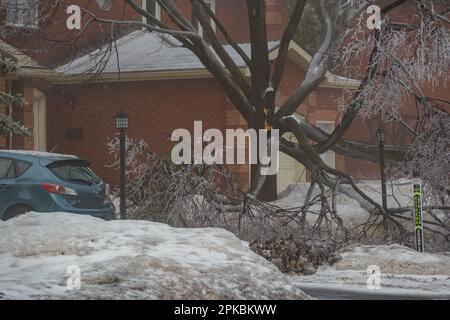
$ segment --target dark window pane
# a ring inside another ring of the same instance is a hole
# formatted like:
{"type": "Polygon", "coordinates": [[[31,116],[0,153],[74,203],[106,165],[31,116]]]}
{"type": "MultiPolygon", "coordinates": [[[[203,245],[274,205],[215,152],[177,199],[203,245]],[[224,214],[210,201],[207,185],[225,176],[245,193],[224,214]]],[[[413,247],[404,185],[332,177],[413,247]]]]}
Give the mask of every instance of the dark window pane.
{"type": "Polygon", "coordinates": [[[59,162],[56,162],[48,166],[49,170],[56,176],[60,179],[66,181],[74,183],[85,184],[89,185],[96,184],[100,183],[100,180],[91,169],[87,166],[81,161],[63,161],[59,162]]]}
{"type": "Polygon", "coordinates": [[[11,25],[26,26],[37,26],[38,4],[39,6],[38,0],[6,0],[6,20],[7,24],[11,25]]]}
{"type": "Polygon", "coordinates": [[[151,14],[156,17],[156,0],[146,0],[146,11],[150,13],[151,14]]]}
{"type": "Polygon", "coordinates": [[[31,164],[26,162],[20,161],[16,161],[16,177],[19,177],[23,175],[31,166],[31,164]]]}
{"type": "Polygon", "coordinates": [[[8,159],[0,159],[0,179],[7,179],[14,178],[14,176],[13,161],[8,159]]]}
{"type": "Polygon", "coordinates": [[[14,167],[11,163],[11,165],[7,173],[6,178],[7,179],[14,179],[15,177],[14,167]]]}

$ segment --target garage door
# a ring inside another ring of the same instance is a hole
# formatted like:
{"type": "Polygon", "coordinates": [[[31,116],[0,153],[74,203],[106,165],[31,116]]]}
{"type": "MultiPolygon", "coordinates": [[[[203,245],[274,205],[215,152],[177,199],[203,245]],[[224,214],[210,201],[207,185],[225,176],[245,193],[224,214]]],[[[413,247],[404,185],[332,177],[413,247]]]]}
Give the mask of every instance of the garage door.
{"type": "MultiPolygon", "coordinates": [[[[282,152],[280,152],[279,165],[279,172],[277,177],[278,193],[284,190],[290,185],[294,185],[300,182],[306,181],[306,171],[304,167],[294,159],[290,157],[282,152]]],[[[292,133],[287,133],[282,137],[292,142],[298,142],[292,133]]]]}

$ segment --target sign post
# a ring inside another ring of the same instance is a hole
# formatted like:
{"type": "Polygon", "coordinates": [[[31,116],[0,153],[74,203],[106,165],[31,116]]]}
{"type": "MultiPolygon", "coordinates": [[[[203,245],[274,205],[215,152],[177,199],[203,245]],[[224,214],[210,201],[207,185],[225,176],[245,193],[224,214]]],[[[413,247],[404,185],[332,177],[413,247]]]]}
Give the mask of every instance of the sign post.
{"type": "Polygon", "coordinates": [[[413,179],[413,198],[414,220],[415,232],[416,246],[416,250],[420,252],[424,252],[423,226],[422,197],[422,184],[420,179],[413,179]]]}

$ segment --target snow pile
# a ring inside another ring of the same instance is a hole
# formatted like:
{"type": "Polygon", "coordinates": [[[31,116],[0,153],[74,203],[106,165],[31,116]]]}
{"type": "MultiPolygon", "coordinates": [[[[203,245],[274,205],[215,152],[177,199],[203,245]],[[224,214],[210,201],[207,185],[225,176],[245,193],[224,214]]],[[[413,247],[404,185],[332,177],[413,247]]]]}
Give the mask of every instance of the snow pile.
{"type": "Polygon", "coordinates": [[[65,213],[31,213],[0,224],[0,298],[41,299],[253,299],[303,299],[308,297],[272,264],[248,249],[247,243],[236,238],[232,233],[219,229],[175,229],[163,224],[140,221],[105,221],[91,217],[65,213]],[[74,275],[68,270],[74,270],[72,266],[78,266],[81,273],[81,289],[70,289],[67,284],[74,284],[74,275]]]}
{"type": "Polygon", "coordinates": [[[389,245],[367,246],[359,247],[355,247],[347,250],[341,254],[343,259],[335,265],[336,269],[341,270],[366,270],[369,265],[378,265],[382,273],[401,274],[432,275],[445,275],[450,276],[450,253],[420,253],[410,248],[394,244],[389,245]]]}
{"type": "Polygon", "coordinates": [[[427,253],[419,253],[412,249],[398,245],[390,245],[366,246],[357,246],[347,249],[341,253],[342,259],[335,265],[321,267],[313,276],[305,276],[293,277],[293,282],[301,284],[302,288],[329,289],[347,291],[355,291],[368,294],[382,293],[386,295],[397,294],[450,299],[450,253],[433,254],[427,253]],[[368,266],[378,266],[380,271],[380,289],[371,289],[367,286],[369,278],[368,266]]]}

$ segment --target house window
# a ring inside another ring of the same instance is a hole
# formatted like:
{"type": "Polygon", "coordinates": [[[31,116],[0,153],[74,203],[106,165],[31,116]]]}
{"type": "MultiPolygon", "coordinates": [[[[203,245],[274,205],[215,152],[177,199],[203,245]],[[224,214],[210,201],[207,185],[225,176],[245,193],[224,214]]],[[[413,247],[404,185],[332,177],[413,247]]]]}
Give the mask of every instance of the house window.
{"type": "MultiPolygon", "coordinates": [[[[330,150],[320,155],[321,158],[324,162],[326,164],[331,168],[335,169],[335,153],[330,150]]],[[[335,127],[335,123],[331,121],[316,121],[316,126],[323,131],[329,134],[333,132],[335,127]]]]}
{"type": "Polygon", "coordinates": [[[103,10],[110,10],[112,6],[112,0],[98,0],[96,1],[99,8],[103,10]]]}
{"type": "MultiPolygon", "coordinates": [[[[160,20],[161,20],[161,8],[157,1],[155,0],[142,0],[142,8],[145,10],[157,19],[160,20]]],[[[143,23],[147,23],[147,18],[145,17],[143,17],[143,23]]]]}
{"type": "Polygon", "coordinates": [[[13,161],[9,159],[0,158],[0,179],[10,179],[14,178],[15,175],[14,170],[13,161]]]}
{"type": "Polygon", "coordinates": [[[16,26],[37,27],[38,25],[38,0],[6,0],[6,25],[16,26]]]}
{"type": "MultiPolygon", "coordinates": [[[[193,12],[192,21],[194,26],[196,26],[199,33],[203,38],[203,27],[202,27],[196,14],[194,13],[193,12]]],[[[212,11],[212,12],[216,13],[216,0],[205,0],[205,2],[209,7],[212,11]]],[[[216,31],[216,26],[215,22],[211,19],[211,25],[214,31],[216,31]]]]}

